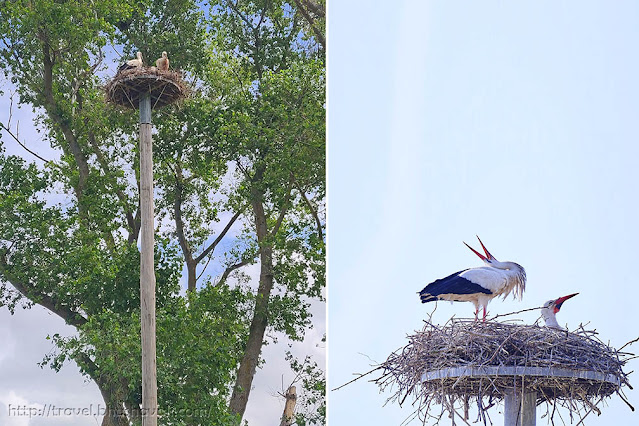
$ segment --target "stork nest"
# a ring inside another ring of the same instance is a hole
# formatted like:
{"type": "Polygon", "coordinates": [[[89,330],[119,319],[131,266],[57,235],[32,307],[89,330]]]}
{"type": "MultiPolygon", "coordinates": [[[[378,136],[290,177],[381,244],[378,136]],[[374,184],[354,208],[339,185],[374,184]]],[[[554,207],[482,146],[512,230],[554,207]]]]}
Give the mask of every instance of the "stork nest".
{"type": "Polygon", "coordinates": [[[104,88],[107,102],[114,103],[128,108],[139,109],[139,100],[141,95],[146,92],[150,92],[151,102],[152,108],[158,108],[184,99],[188,93],[188,88],[185,82],[183,81],[181,72],[172,70],[164,71],[159,70],[155,67],[145,67],[125,70],[117,73],[115,77],[108,82],[104,88]]]}
{"type": "Polygon", "coordinates": [[[410,394],[414,397],[415,415],[424,421],[432,417],[439,420],[446,411],[450,417],[462,410],[461,418],[468,420],[469,405],[477,405],[479,419],[486,424],[487,410],[512,392],[537,392],[537,405],[545,403],[551,420],[556,412],[557,405],[568,408],[571,416],[575,413],[584,418],[593,411],[600,414],[598,404],[615,392],[634,410],[623,394],[623,386],[631,387],[623,367],[635,354],[624,352],[613,348],[598,340],[595,331],[587,331],[582,327],[572,332],[531,325],[518,325],[507,323],[451,319],[442,327],[427,322],[422,331],[408,337],[410,343],[389,356],[379,367],[384,373],[374,381],[382,391],[388,388],[395,391],[388,401],[398,401],[401,405],[410,394]],[[428,412],[434,403],[442,406],[437,415],[428,412]]]}

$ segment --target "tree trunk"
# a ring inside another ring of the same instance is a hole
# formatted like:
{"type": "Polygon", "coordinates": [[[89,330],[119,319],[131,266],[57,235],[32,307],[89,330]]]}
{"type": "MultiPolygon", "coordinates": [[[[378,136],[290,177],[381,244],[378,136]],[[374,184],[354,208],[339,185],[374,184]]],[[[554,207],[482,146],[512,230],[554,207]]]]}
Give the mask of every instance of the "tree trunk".
{"type": "Polygon", "coordinates": [[[270,293],[273,287],[273,270],[272,248],[268,239],[266,216],[262,202],[262,193],[254,189],[252,205],[254,211],[258,242],[260,246],[260,278],[253,318],[250,326],[247,346],[241,361],[229,406],[230,411],[242,417],[245,411],[251,388],[252,382],[258,362],[268,321],[268,309],[270,293]]]}
{"type": "Polygon", "coordinates": [[[119,392],[110,388],[112,386],[101,384],[96,380],[94,379],[98,385],[102,395],[105,405],[105,410],[103,420],[100,426],[129,426],[129,421],[125,412],[123,403],[118,396],[119,392]]]}
{"type": "Polygon", "coordinates": [[[106,404],[105,414],[101,426],[129,426],[129,422],[124,411],[122,407],[106,404]]]}
{"type": "Polygon", "coordinates": [[[86,206],[83,205],[83,195],[86,188],[89,175],[89,167],[86,157],[82,151],[77,139],[71,128],[68,124],[58,113],[58,106],[54,98],[53,77],[53,61],[47,38],[43,34],[42,39],[43,67],[43,95],[45,99],[44,106],[48,116],[57,126],[61,131],[69,147],[62,146],[64,152],[67,156],[70,151],[76,162],[78,173],[78,181],[74,188],[78,202],[78,206],[82,217],[87,215],[86,206]]]}
{"type": "Polygon", "coordinates": [[[291,426],[294,421],[294,413],[296,402],[297,397],[296,392],[296,386],[290,386],[287,391],[285,397],[286,399],[284,411],[281,420],[280,426],[291,426]]]}
{"type": "Polygon", "coordinates": [[[102,426],[129,426],[129,420],[124,409],[124,400],[128,386],[127,382],[123,379],[110,376],[100,371],[98,367],[86,353],[78,353],[73,359],[83,371],[91,377],[98,387],[101,393],[105,406],[104,417],[102,422],[102,426]]]}
{"type": "Polygon", "coordinates": [[[195,292],[197,279],[196,270],[198,260],[194,259],[192,250],[185,235],[184,227],[184,223],[182,215],[183,188],[182,183],[182,171],[179,164],[177,165],[174,208],[174,214],[176,226],[176,231],[179,243],[182,250],[187,268],[187,277],[188,281],[187,288],[189,292],[195,292]]]}
{"type": "Polygon", "coordinates": [[[141,414],[140,401],[130,400],[124,402],[128,413],[128,417],[134,426],[138,426],[142,424],[142,418],[141,414]]]}

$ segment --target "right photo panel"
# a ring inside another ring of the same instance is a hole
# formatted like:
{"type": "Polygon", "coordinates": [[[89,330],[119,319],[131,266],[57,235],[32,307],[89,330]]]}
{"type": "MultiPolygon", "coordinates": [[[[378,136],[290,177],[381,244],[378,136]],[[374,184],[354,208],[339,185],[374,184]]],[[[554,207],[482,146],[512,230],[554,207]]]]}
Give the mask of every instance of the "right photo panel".
{"type": "Polygon", "coordinates": [[[391,4],[365,1],[330,2],[328,10],[328,423],[332,425],[482,425],[636,424],[639,401],[632,372],[639,369],[638,291],[634,281],[639,249],[639,120],[639,5],[630,1],[604,6],[596,2],[442,2],[405,0],[391,4]]]}

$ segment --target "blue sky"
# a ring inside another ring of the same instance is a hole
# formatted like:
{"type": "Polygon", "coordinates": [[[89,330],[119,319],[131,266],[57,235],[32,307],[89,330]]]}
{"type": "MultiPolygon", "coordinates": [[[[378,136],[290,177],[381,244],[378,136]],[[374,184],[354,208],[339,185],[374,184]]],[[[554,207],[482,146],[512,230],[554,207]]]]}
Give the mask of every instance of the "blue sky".
{"type": "MultiPolygon", "coordinates": [[[[422,305],[416,293],[428,283],[456,271],[482,264],[461,242],[477,246],[476,233],[499,260],[512,260],[527,268],[528,286],[522,302],[494,300],[488,308],[492,315],[541,305],[544,301],[578,291],[580,295],[565,303],[557,320],[573,329],[581,322],[598,331],[602,340],[618,347],[639,336],[635,272],[638,256],[639,143],[639,54],[639,4],[619,1],[612,5],[599,2],[442,2],[398,1],[390,8],[386,2],[331,2],[329,8],[328,230],[329,242],[329,389],[341,385],[407,343],[406,336],[418,329],[435,304],[422,305]]],[[[380,394],[374,384],[361,380],[329,395],[329,426],[352,424],[399,425],[413,410],[384,404],[389,394],[380,394]]],[[[602,408],[602,416],[588,416],[586,425],[623,424],[639,419],[617,396],[602,408]]],[[[472,304],[440,302],[433,319],[442,324],[453,315],[472,316],[472,304]]],[[[517,316],[527,324],[536,321],[537,311],[517,316]]],[[[500,407],[491,412],[493,422],[501,423],[500,407]]],[[[628,392],[631,404],[639,407],[639,395],[628,392]]],[[[626,370],[638,370],[639,363],[632,360],[626,370]]]]}

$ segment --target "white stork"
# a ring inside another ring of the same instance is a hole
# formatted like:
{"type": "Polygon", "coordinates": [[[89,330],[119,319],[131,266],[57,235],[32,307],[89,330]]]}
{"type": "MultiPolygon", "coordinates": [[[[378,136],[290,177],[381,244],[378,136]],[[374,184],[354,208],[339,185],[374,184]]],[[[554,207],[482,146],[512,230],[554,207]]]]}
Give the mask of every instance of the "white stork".
{"type": "Polygon", "coordinates": [[[567,296],[561,297],[555,300],[550,300],[546,302],[541,310],[541,315],[545,321],[547,327],[561,330],[565,329],[559,325],[556,318],[556,314],[560,311],[562,305],[566,300],[575,296],[580,293],[575,293],[567,296]]]}
{"type": "Polygon", "coordinates": [[[130,69],[143,67],[142,53],[138,51],[135,59],[131,59],[126,61],[125,63],[120,66],[118,70],[119,72],[130,69]]]}
{"type": "Polygon", "coordinates": [[[162,55],[162,57],[156,60],[156,66],[158,70],[164,71],[168,71],[169,67],[169,60],[167,56],[167,52],[163,50],[162,55]]]}
{"type": "Polygon", "coordinates": [[[482,259],[487,266],[472,268],[460,271],[428,284],[424,289],[419,292],[422,303],[438,300],[459,301],[465,301],[472,302],[475,306],[475,319],[477,319],[479,308],[483,306],[483,318],[485,322],[487,305],[494,298],[501,295],[505,298],[514,290],[514,297],[522,298],[526,282],[526,274],[524,268],[513,262],[501,262],[491,255],[478,237],[480,243],[485,253],[485,257],[464,242],[466,246],[482,259]]]}

